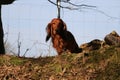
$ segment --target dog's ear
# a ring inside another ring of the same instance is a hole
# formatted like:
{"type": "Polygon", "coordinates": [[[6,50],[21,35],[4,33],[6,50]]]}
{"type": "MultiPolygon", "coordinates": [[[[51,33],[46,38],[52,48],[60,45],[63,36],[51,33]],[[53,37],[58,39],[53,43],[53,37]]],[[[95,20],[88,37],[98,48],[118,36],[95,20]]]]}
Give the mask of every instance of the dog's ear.
{"type": "Polygon", "coordinates": [[[65,23],[63,21],[64,28],[62,29],[66,31],[67,29],[67,27],[65,23]]]}
{"type": "Polygon", "coordinates": [[[51,35],[51,23],[49,23],[46,28],[47,35],[46,38],[46,42],[50,39],[51,35]]]}

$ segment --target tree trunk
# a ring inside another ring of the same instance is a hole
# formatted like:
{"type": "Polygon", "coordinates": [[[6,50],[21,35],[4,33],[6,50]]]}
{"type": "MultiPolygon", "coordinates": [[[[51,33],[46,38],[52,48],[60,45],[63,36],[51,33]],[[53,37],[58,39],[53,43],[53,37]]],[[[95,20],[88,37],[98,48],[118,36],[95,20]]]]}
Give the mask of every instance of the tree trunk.
{"type": "Polygon", "coordinates": [[[4,35],[2,23],[1,10],[1,4],[0,6],[0,54],[5,54],[4,41],[4,35]]]}

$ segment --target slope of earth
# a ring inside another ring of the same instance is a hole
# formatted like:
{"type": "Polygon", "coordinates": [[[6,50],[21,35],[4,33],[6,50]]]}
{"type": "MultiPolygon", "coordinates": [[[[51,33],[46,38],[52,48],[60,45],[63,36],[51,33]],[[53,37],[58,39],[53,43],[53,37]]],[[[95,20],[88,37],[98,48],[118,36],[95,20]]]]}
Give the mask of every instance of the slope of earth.
{"type": "Polygon", "coordinates": [[[102,49],[92,51],[88,53],[72,54],[64,54],[60,56],[45,57],[33,58],[25,58],[13,56],[7,55],[0,55],[0,80],[120,80],[120,47],[111,46],[107,48],[100,48],[102,49]]]}

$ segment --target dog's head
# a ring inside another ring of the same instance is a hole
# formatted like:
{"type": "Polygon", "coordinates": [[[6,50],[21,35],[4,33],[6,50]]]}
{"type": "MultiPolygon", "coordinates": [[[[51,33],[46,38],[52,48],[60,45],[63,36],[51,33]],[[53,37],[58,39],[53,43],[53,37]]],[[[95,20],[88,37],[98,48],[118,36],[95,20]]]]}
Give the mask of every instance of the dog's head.
{"type": "Polygon", "coordinates": [[[60,19],[58,18],[54,18],[47,26],[46,30],[47,32],[46,41],[48,41],[50,37],[56,35],[57,34],[61,34],[62,32],[67,30],[66,24],[60,19]]]}

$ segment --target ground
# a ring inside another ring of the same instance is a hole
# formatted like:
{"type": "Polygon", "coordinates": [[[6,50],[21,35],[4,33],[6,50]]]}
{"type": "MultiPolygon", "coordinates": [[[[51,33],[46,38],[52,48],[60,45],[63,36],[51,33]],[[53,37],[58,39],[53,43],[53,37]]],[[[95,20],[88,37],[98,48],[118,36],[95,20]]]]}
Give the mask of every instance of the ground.
{"type": "Polygon", "coordinates": [[[58,56],[41,57],[37,58],[29,58],[19,57],[11,55],[1,55],[0,58],[0,80],[120,80],[120,47],[111,46],[106,48],[101,48],[98,50],[91,51],[88,53],[70,54],[66,54],[68,53],[58,56]]]}

